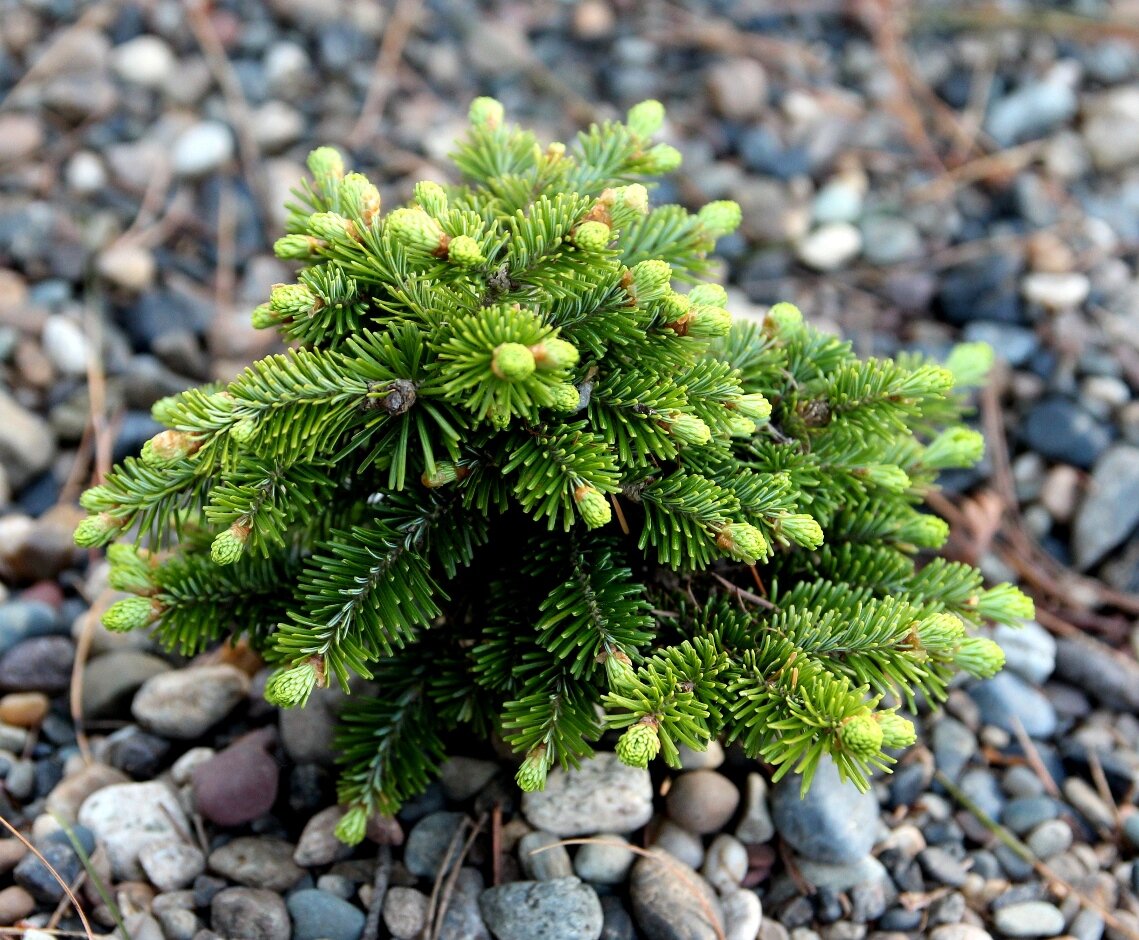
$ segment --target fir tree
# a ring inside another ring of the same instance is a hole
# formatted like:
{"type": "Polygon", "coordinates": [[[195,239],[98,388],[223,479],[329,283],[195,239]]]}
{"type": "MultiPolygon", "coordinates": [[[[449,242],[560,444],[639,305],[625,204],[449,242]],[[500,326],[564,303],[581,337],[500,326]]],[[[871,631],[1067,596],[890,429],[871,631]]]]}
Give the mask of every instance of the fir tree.
{"type": "Polygon", "coordinates": [[[651,207],[643,179],[674,169],[680,155],[652,139],[664,118],[656,101],[635,106],[625,122],[592,127],[567,148],[507,124],[496,100],[474,101],[469,135],[453,154],[463,185],[418,184],[412,204],[383,214],[378,189],[327,147],[313,152],[277,255],[303,263],[296,283],[277,285],[253,320],[292,341],[289,352],[259,360],[228,385],[197,388],[154,405],[165,430],[85,494],[78,543],[94,547],[133,535],[111,549],[112,584],[135,594],[107,611],[109,628],[150,627],[163,644],[190,654],[224,638],[246,635],[276,666],[265,694],[281,707],[302,707],[315,688],[363,676],[376,684],[346,709],[338,737],[345,838],[360,839],[368,814],[392,811],[430,782],[451,729],[501,734],[522,758],[518,783],[540,789],[551,766],[578,764],[611,729],[620,758],[638,767],[720,737],[807,784],[825,753],[860,787],[915,735],[897,707],[941,698],[955,669],[988,676],[1001,667],[1000,649],[973,628],[1031,616],[1031,601],[1008,584],[986,590],[976,569],[942,560],[914,563],[945,540],[946,525],[920,507],[941,470],[975,463],[982,439],[959,424],[966,385],[984,375],[986,347],[960,347],[944,366],[918,358],[858,360],[848,344],[810,328],[793,305],[777,304],[762,323],[732,322],[723,288],[702,281],[715,240],[740,224],[739,206],[717,201],[692,214],[676,204],[651,207]]]}

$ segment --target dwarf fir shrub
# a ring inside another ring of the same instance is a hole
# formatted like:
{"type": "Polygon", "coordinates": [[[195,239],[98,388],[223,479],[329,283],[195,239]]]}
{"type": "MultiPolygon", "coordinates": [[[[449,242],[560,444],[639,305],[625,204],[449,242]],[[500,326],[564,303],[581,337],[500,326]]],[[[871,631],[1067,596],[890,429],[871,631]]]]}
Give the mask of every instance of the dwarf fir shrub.
{"type": "Polygon", "coordinates": [[[975,568],[916,556],[943,543],[947,526],[919,508],[941,469],[973,465],[983,441],[959,424],[963,386],[981,380],[986,349],[961,347],[944,366],[911,355],[897,361],[855,358],[848,343],[813,330],[790,304],[776,305],[762,322],[732,322],[723,288],[702,281],[715,240],[740,224],[739,206],[715,201],[693,215],[677,205],[650,206],[644,179],[676,167],[677,151],[650,141],[664,117],[656,101],[635,106],[625,122],[592,127],[567,148],[505,123],[499,103],[483,97],[472,105],[470,134],[453,155],[464,184],[418,183],[412,204],[382,214],[378,189],[327,147],[313,152],[277,255],[303,263],[296,283],[276,285],[253,319],[280,332],[294,347],[255,363],[228,385],[199,388],[155,404],[154,416],[168,428],[84,495],[80,545],[102,545],[133,532],[134,543],[111,545],[112,585],[135,595],[112,606],[103,621],[113,630],[149,626],[162,643],[190,654],[227,637],[245,636],[276,665],[265,695],[281,707],[303,707],[315,688],[370,678],[343,714],[338,740],[345,838],[360,839],[367,814],[392,811],[427,785],[453,729],[501,735],[522,758],[518,783],[540,789],[551,766],[577,764],[613,728],[619,758],[638,767],[720,737],[806,784],[824,753],[860,786],[915,734],[895,706],[940,699],[955,668],[986,676],[1001,668],[1000,649],[971,630],[987,620],[1008,623],[1031,614],[1031,602],[1009,584],[986,590],[975,568]]]}

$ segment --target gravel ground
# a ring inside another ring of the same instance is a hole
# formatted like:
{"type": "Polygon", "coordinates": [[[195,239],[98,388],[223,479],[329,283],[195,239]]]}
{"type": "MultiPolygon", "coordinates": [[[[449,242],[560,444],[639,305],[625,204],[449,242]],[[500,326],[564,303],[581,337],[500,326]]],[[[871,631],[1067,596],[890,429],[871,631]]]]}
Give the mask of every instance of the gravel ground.
{"type": "MultiPolygon", "coordinates": [[[[1139,32],[1131,3],[1010,4],[969,11],[952,4],[807,3],[782,16],[763,0],[425,3],[312,0],[216,3],[0,0],[0,810],[75,887],[98,935],[122,919],[134,939],[383,937],[530,938],[838,940],[1139,937],[1139,665],[1139,538],[1139,279],[1139,32]],[[267,250],[281,226],[281,203],[312,145],[335,143],[379,181],[388,205],[407,196],[415,179],[446,177],[445,156],[474,94],[497,95],[514,118],[555,139],[650,96],[669,106],[667,138],[686,155],[684,171],[658,188],[658,201],[739,200],[745,227],[720,247],[738,311],[789,298],[872,354],[942,349],[958,338],[989,340],[1002,359],[978,417],[991,449],[982,469],[947,480],[943,511],[955,526],[951,550],[998,579],[1019,578],[1038,595],[1041,625],[997,633],[1010,665],[997,679],[955,687],[943,712],[921,716],[921,743],[863,798],[823,771],[806,802],[735,752],[687,755],[683,774],[633,772],[606,755],[520,800],[508,764],[474,751],[448,762],[441,781],[351,854],[330,837],[336,818],[326,731],[338,697],[326,692],[306,713],[279,715],[261,701],[261,663],[237,650],[186,663],[158,654],[142,636],[114,637],[96,623],[108,597],[103,564],[70,547],[78,492],[96,467],[135,452],[155,430],[147,411],[156,398],[208,379],[226,379],[273,346],[248,325],[249,312],[288,271],[267,250]],[[83,674],[79,739],[68,694],[75,660],[83,674]],[[70,824],[97,877],[90,879],[59,821],[70,824]]],[[[49,871],[14,838],[0,839],[0,931],[44,940],[52,929],[83,930],[49,871]]]]}

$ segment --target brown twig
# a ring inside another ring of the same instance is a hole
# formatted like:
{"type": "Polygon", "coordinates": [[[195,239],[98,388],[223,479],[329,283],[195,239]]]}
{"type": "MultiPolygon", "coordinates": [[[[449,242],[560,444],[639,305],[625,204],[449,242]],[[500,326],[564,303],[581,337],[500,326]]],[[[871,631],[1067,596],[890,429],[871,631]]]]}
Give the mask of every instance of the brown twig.
{"type": "Polygon", "coordinates": [[[378,848],[376,870],[372,884],[372,894],[370,899],[365,924],[359,940],[377,940],[378,937],[383,903],[389,885],[392,862],[390,845],[384,844],[378,848]]]}
{"type": "Polygon", "coordinates": [[[502,868],[503,863],[502,838],[502,805],[498,802],[494,802],[491,813],[491,850],[492,872],[492,886],[497,886],[501,884],[503,875],[502,868]]]}
{"type": "Polygon", "coordinates": [[[351,148],[358,148],[370,142],[377,134],[386,103],[396,85],[396,73],[405,47],[417,18],[423,0],[394,0],[393,7],[387,20],[378,51],[372,76],[357,120],[345,141],[351,148]]]}
{"type": "Polygon", "coordinates": [[[712,576],[726,589],[731,593],[740,598],[763,608],[775,610],[777,606],[766,598],[736,585],[716,572],[711,572],[712,576]]]}
{"type": "Polygon", "coordinates": [[[487,817],[485,813],[471,826],[471,831],[453,865],[448,869],[447,865],[451,858],[456,840],[462,833],[464,827],[470,823],[464,819],[464,825],[457,830],[442,864],[431,895],[426,922],[431,925],[427,935],[427,940],[438,940],[462,863],[485,824],[487,817]],[[440,886],[445,872],[447,876],[440,893],[440,886]]]}
{"type": "Polygon", "coordinates": [[[1014,715],[1012,719],[1015,736],[1023,751],[1027,762],[1038,778],[1047,793],[1057,799],[1061,798],[1061,790],[1045,765],[1035,744],[1025,730],[1019,716],[1014,715]]]}

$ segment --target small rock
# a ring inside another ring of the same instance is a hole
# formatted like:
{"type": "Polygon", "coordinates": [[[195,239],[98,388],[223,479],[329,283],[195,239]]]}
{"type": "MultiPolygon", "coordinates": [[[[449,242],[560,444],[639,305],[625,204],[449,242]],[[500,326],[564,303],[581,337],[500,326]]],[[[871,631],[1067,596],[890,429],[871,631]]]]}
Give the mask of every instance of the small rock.
{"type": "Polygon", "coordinates": [[[756,59],[736,57],[720,61],[710,67],[707,73],[708,94],[714,107],[723,117],[733,121],[740,121],[760,116],[766,106],[767,92],[767,76],[763,67],[756,59]]]}
{"type": "Polygon", "coordinates": [[[366,918],[364,912],[348,902],[327,892],[314,889],[302,889],[291,894],[287,901],[287,909],[293,920],[293,940],[358,940],[364,928],[366,918]]]}
{"type": "Polygon", "coordinates": [[[560,844],[559,837],[547,832],[533,831],[523,836],[518,845],[518,856],[523,872],[527,879],[535,881],[550,881],[573,876],[573,867],[566,847],[560,844]]]}
{"type": "Polygon", "coordinates": [[[172,670],[170,664],[158,656],[132,649],[122,649],[113,651],[88,662],[83,671],[82,706],[84,716],[90,719],[105,719],[129,715],[130,707],[136,692],[149,678],[172,670]]]}
{"type": "Polygon", "coordinates": [[[266,750],[268,739],[258,731],[240,739],[213,757],[194,768],[192,780],[195,807],[199,813],[219,825],[235,826],[250,822],[264,815],[273,806],[278,792],[280,769],[277,763],[266,750]]]}
{"type": "Polygon", "coordinates": [[[447,798],[456,802],[462,802],[474,796],[498,774],[500,767],[496,762],[465,757],[453,757],[448,759],[440,766],[439,781],[447,798]]]}
{"type": "Polygon", "coordinates": [[[857,221],[862,211],[863,203],[867,188],[867,181],[864,174],[853,175],[841,174],[827,181],[815,195],[812,202],[811,212],[812,220],[817,224],[840,222],[851,223],[857,221]]]}
{"type": "MultiPolygon", "coordinates": [[[[65,898],[65,890],[60,880],[69,885],[73,884],[83,869],[80,861],[71,844],[62,832],[56,832],[41,841],[37,848],[43,860],[31,853],[24,856],[13,871],[13,879],[37,900],[53,905],[65,898]]],[[[92,843],[85,848],[94,848],[92,843]]]]}
{"type": "Polygon", "coordinates": [[[266,153],[277,153],[301,138],[306,128],[304,116],[295,108],[279,100],[272,100],[257,108],[251,116],[251,131],[254,138],[266,153]]]}
{"type": "Polygon", "coordinates": [[[490,940],[490,934],[482,920],[479,908],[479,900],[484,887],[483,877],[477,869],[469,867],[460,868],[455,884],[455,889],[443,919],[443,924],[439,934],[439,940],[490,940]]]}
{"type": "Polygon", "coordinates": [[[254,940],[290,940],[292,933],[288,910],[283,899],[276,893],[265,890],[241,887],[233,887],[219,891],[210,902],[212,928],[220,937],[247,938],[254,940]]]}
{"type": "Polygon", "coordinates": [[[918,854],[918,861],[923,871],[935,884],[953,887],[960,887],[965,884],[968,872],[963,862],[939,846],[929,846],[918,854]]]}
{"type": "Polygon", "coordinates": [[[1046,861],[1068,850],[1073,840],[1073,834],[1070,826],[1064,821],[1055,819],[1044,822],[1031,832],[1026,840],[1026,844],[1039,859],[1046,861]]]}
{"type": "Polygon", "coordinates": [[[396,886],[389,889],[384,898],[382,915],[385,926],[396,940],[416,940],[422,932],[426,924],[430,901],[427,895],[413,888],[396,886]]]}
{"type": "Polygon", "coordinates": [[[121,770],[129,776],[136,778],[151,778],[157,775],[171,747],[170,742],[166,739],[142,730],[132,723],[117,730],[96,745],[95,754],[97,759],[121,770]]]}
{"type": "Polygon", "coordinates": [[[856,258],[862,249],[862,235],[858,228],[849,223],[837,222],[821,225],[806,236],[797,246],[796,255],[800,262],[816,271],[827,272],[838,270],[856,258]]]}
{"type": "Polygon", "coordinates": [[[61,315],[51,315],[45,320],[41,339],[44,353],[61,374],[74,377],[86,375],[89,353],[89,344],[81,326],[69,317],[61,315]]]}
{"type": "Polygon", "coordinates": [[[724,896],[737,890],[747,873],[749,860],[747,850],[741,841],[728,834],[720,834],[715,837],[707,848],[701,873],[707,882],[724,896]]]}
{"type": "Polygon", "coordinates": [[[634,854],[624,836],[611,833],[599,833],[594,838],[597,842],[589,842],[579,847],[573,859],[573,867],[576,874],[584,881],[596,884],[619,884],[623,883],[634,860],[634,854]]]}
{"type": "Polygon", "coordinates": [[[1014,734],[1021,726],[1030,737],[1045,739],[1053,735],[1057,727],[1057,715],[1050,701],[1040,692],[1011,672],[1003,672],[979,683],[970,690],[970,695],[980,708],[983,721],[1014,734]]]}
{"type": "Polygon", "coordinates": [[[964,340],[970,342],[986,342],[992,347],[996,355],[1014,367],[1020,367],[1027,363],[1040,347],[1040,342],[1034,330],[1014,324],[975,320],[966,325],[963,335],[964,340]]]}
{"type": "Polygon", "coordinates": [[[404,864],[411,873],[419,877],[435,878],[444,864],[449,868],[457,861],[458,849],[451,853],[451,844],[456,833],[468,818],[462,813],[441,811],[429,814],[417,822],[408,835],[404,851],[404,864]]]}
{"type": "Polygon", "coordinates": [[[112,785],[130,783],[129,778],[118,769],[101,763],[90,763],[82,766],[79,770],[63,779],[51,790],[46,799],[44,809],[49,814],[57,816],[65,822],[72,823],[77,822],[80,808],[88,797],[99,790],[112,785]]]}
{"type": "Polygon", "coordinates": [[[1034,272],[1024,276],[1021,283],[1021,290],[1028,301],[1051,310],[1065,310],[1079,308],[1087,298],[1090,291],[1090,282],[1086,275],[1079,273],[1060,273],[1034,272]]]}
{"type": "Polygon", "coordinates": [[[52,695],[61,693],[69,687],[75,648],[71,640],[63,637],[49,636],[29,639],[19,644],[0,657],[0,691],[37,691],[52,695]]]}
{"type": "Polygon", "coordinates": [[[16,164],[38,152],[43,144],[43,130],[40,121],[32,114],[10,113],[0,114],[0,165],[16,164]]]}
{"type": "Polygon", "coordinates": [[[1061,679],[1076,685],[1093,696],[1109,708],[1122,711],[1139,711],[1139,664],[1131,657],[1118,654],[1103,644],[1086,637],[1072,636],[1057,639],[1056,672],[1061,679]]]}
{"type": "Polygon", "coordinates": [[[729,779],[715,771],[700,770],[682,774],[675,780],[666,797],[666,805],[670,817],[682,827],[695,834],[705,834],[717,832],[729,821],[737,809],[740,798],[739,791],[729,779]]]}
{"type": "Polygon", "coordinates": [[[600,937],[603,921],[601,904],[595,891],[574,876],[550,881],[520,881],[489,888],[480,895],[479,904],[483,919],[498,940],[596,940],[600,937]]]}
{"type": "Polygon", "coordinates": [[[11,926],[31,914],[35,910],[36,904],[35,899],[23,888],[17,885],[8,887],[0,891],[0,926],[11,926]]]}
{"type": "Polygon", "coordinates": [[[1061,803],[1050,796],[1042,795],[1022,797],[1008,801],[1002,812],[1001,822],[1016,834],[1022,836],[1043,822],[1058,818],[1063,807],[1061,803]]]}
{"type": "Polygon", "coordinates": [[[724,920],[724,940],[756,940],[763,920],[761,903],[757,895],[750,890],[740,889],[729,894],[721,900],[724,920]]]}
{"type": "Polygon", "coordinates": [[[1021,257],[1011,253],[994,252],[983,258],[954,265],[945,271],[940,282],[938,301],[945,319],[956,325],[964,325],[975,320],[1017,324],[1023,317],[1017,284],[1023,264],[1021,257]]]}
{"type": "Polygon", "coordinates": [[[1071,119],[1075,115],[1078,105],[1077,97],[1071,81],[1065,80],[1066,75],[1047,76],[1045,80],[1026,84],[994,103],[985,122],[985,130],[1003,147],[1046,135],[1049,131],[1071,119]]]}
{"type": "Polygon", "coordinates": [[[144,291],[153,285],[157,269],[155,258],[149,250],[141,245],[127,242],[113,244],[99,254],[96,260],[96,272],[112,285],[136,293],[144,291]]]}
{"type": "Polygon", "coordinates": [[[1006,667],[1034,685],[1041,685],[1050,677],[1055,668],[1056,654],[1056,642],[1050,633],[1033,620],[1018,627],[998,626],[993,632],[992,637],[1005,653],[1006,667]]]}
{"type": "Polygon", "coordinates": [[[1086,106],[1083,124],[1083,135],[1096,167],[1105,172],[1127,167],[1139,160],[1139,86],[1131,85],[1108,91],[1091,99],[1086,106]]]}
{"type": "Polygon", "coordinates": [[[1028,446],[1046,458],[1075,465],[1085,469],[1090,468],[1111,443],[1112,431],[1075,402],[1061,397],[1048,397],[1039,402],[1030,409],[1023,423],[1025,440],[1028,446]]]}
{"type": "Polygon", "coordinates": [[[243,836],[234,839],[211,852],[208,859],[209,869],[241,885],[282,893],[287,891],[304,877],[305,871],[293,861],[294,846],[287,841],[266,836],[243,836]]]}
{"type": "Polygon", "coordinates": [[[317,813],[309,821],[302,832],[293,856],[295,863],[302,867],[312,867],[329,864],[347,857],[352,853],[352,847],[339,840],[334,833],[335,828],[345,813],[339,806],[332,806],[317,813]]]}
{"type": "Polygon", "coordinates": [[[671,820],[665,819],[660,824],[651,845],[666,852],[693,869],[697,869],[703,864],[704,852],[703,842],[700,837],[683,828],[671,820]]]}
{"type": "Polygon", "coordinates": [[[139,850],[138,861],[149,882],[163,892],[173,891],[188,887],[205,869],[205,858],[199,849],[178,839],[173,839],[147,843],[139,850]]]}
{"type": "Polygon", "coordinates": [[[0,461],[14,491],[18,492],[31,480],[49,467],[55,455],[55,441],[49,426],[38,416],[24,408],[5,391],[0,390],[0,461]]]}
{"type": "Polygon", "coordinates": [[[138,857],[142,848],[151,843],[180,839],[182,833],[190,831],[189,822],[174,793],[165,783],[146,782],[110,785],[98,790],[86,799],[79,810],[78,821],[92,831],[106,850],[115,878],[125,880],[139,880],[144,876],[138,857]]]}
{"type": "Polygon", "coordinates": [[[0,838],[0,874],[7,874],[27,853],[27,849],[22,842],[14,838],[0,838]]]}
{"type": "Polygon", "coordinates": [[[1028,938],[1055,937],[1063,933],[1065,924],[1064,914],[1055,906],[1044,901],[1030,901],[1010,905],[997,909],[993,916],[994,924],[998,931],[1007,937],[1028,938]]]}
{"type": "Polygon", "coordinates": [[[1062,790],[1066,800],[1088,820],[1094,827],[1106,831],[1114,830],[1115,813],[1092,786],[1079,777],[1070,777],[1062,784],[1062,790]]]}
{"type": "Polygon", "coordinates": [[[279,710],[278,720],[282,743],[288,756],[297,764],[313,763],[329,767],[333,765],[334,755],[332,746],[333,732],[339,712],[349,699],[336,683],[328,688],[315,690],[305,708],[283,709],[279,710]]]}
{"type": "Polygon", "coordinates": [[[170,738],[188,740],[197,738],[227,715],[249,693],[249,677],[237,667],[226,664],[200,666],[159,674],[147,680],[136,694],[131,712],[144,727],[170,738]]]}
{"type": "Polygon", "coordinates": [[[0,698],[0,722],[17,727],[26,728],[38,728],[48,713],[51,701],[42,692],[24,692],[22,693],[11,693],[0,698]]]}
{"type": "Polygon", "coordinates": [[[213,172],[230,160],[234,152],[233,133],[227,125],[218,121],[207,120],[194,124],[181,133],[174,143],[172,153],[173,169],[179,177],[201,177],[213,172]]]}
{"type": "Polygon", "coordinates": [[[714,770],[724,764],[725,756],[723,748],[719,741],[714,739],[709,741],[706,749],[696,751],[681,743],[678,747],[680,758],[680,765],[683,770],[714,770]]]}
{"type": "Polygon", "coordinates": [[[121,44],[112,51],[111,66],[115,73],[126,82],[153,89],[160,89],[171,76],[178,64],[174,54],[169,45],[156,35],[144,34],[121,44]]]}
{"type": "Polygon", "coordinates": [[[875,216],[865,220],[862,225],[863,256],[867,262],[878,266],[887,267],[920,258],[925,250],[919,230],[912,222],[905,218],[894,216],[875,216]]]}
{"type": "Polygon", "coordinates": [[[631,870],[630,891],[635,922],[647,940],[715,940],[723,934],[724,923],[721,905],[714,891],[698,874],[670,855],[658,849],[651,849],[649,855],[638,859],[631,870]]]}
{"type": "Polygon", "coordinates": [[[626,766],[612,753],[602,752],[571,770],[556,768],[550,773],[544,790],[522,794],[522,811],[530,825],[563,837],[593,834],[601,831],[630,832],[645,825],[652,816],[652,788],[648,770],[626,766]]]}
{"type": "Polygon", "coordinates": [[[1087,489],[1087,494],[1077,514],[1073,534],[1073,545],[1077,567],[1082,571],[1088,570],[1125,539],[1139,523],[1139,448],[1126,445],[1118,445],[1107,450],[1097,462],[1087,489]]]}
{"type": "Polygon", "coordinates": [[[834,864],[818,862],[805,858],[798,858],[797,863],[804,878],[815,886],[837,892],[846,892],[861,884],[889,883],[889,875],[881,862],[873,856],[867,855],[854,862],[834,864]]]}
{"type": "Polygon", "coordinates": [[[929,935],[929,940],[992,940],[991,934],[979,927],[968,924],[947,924],[936,927],[929,935]]]}
{"type": "Polygon", "coordinates": [[[758,773],[749,773],[747,779],[745,804],[742,817],[735,831],[736,838],[746,844],[761,844],[769,842],[774,837],[775,829],[768,805],[768,787],[766,779],[758,773]]]}
{"type": "Polygon", "coordinates": [[[844,863],[856,861],[868,853],[874,842],[878,827],[878,804],[872,792],[860,793],[853,784],[841,780],[836,767],[830,759],[824,758],[819,764],[810,788],[805,797],[800,797],[801,779],[791,774],[774,785],[772,797],[772,813],[776,829],[799,853],[812,860],[830,863],[844,863]]]}

